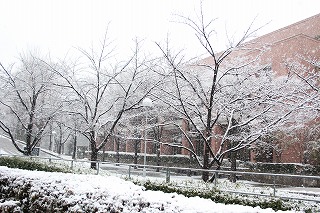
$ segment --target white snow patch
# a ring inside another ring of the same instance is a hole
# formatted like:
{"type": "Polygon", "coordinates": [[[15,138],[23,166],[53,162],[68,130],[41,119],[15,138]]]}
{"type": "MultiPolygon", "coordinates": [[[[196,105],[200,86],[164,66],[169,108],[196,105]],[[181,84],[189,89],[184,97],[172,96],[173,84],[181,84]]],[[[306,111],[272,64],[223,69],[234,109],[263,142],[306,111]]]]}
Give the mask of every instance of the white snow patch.
{"type": "Polygon", "coordinates": [[[5,206],[16,206],[19,202],[20,201],[7,200],[9,201],[5,201],[1,203],[0,202],[0,207],[5,206]]]}
{"type": "Polygon", "coordinates": [[[228,212],[231,213],[235,212],[240,213],[268,213],[275,212],[271,209],[262,209],[259,207],[253,207],[237,205],[228,205],[216,203],[210,200],[197,197],[192,197],[188,198],[182,195],[174,193],[166,193],[159,191],[145,191],[142,186],[138,186],[129,181],[126,181],[114,176],[85,175],[57,173],[51,173],[36,171],[31,171],[16,169],[12,169],[5,167],[0,167],[0,176],[16,177],[16,181],[29,181],[33,182],[31,190],[35,193],[45,191],[58,196],[60,200],[64,200],[68,203],[76,203],[72,208],[72,212],[80,209],[79,202],[85,203],[86,202],[101,212],[106,209],[107,204],[111,204],[122,209],[123,212],[138,212],[138,208],[143,208],[142,212],[171,212],[194,213],[224,213],[228,212]],[[141,203],[148,204],[141,207],[141,203]]]}
{"type": "MultiPolygon", "coordinates": [[[[0,155],[7,155],[10,154],[2,149],[0,149],[0,155]]],[[[1,136],[0,135],[0,137],[1,137],[1,136]]]]}

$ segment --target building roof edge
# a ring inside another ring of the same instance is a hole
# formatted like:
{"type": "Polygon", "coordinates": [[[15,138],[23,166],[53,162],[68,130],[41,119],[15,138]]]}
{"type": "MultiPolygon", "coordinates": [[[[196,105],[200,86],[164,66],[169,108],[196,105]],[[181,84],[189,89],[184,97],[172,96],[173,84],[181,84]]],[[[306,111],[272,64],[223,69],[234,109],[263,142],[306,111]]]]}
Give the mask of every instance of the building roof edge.
{"type": "MultiPolygon", "coordinates": [[[[273,31],[260,36],[249,41],[247,42],[255,42],[253,41],[258,40],[271,35],[271,34],[285,30],[294,26],[310,20],[315,18],[320,17],[320,13],[319,12],[318,14],[311,16],[307,18],[291,24],[286,26],[273,31]]],[[[278,42],[276,41],[272,43],[278,42]]],[[[282,40],[284,39],[279,39],[282,40]]]]}

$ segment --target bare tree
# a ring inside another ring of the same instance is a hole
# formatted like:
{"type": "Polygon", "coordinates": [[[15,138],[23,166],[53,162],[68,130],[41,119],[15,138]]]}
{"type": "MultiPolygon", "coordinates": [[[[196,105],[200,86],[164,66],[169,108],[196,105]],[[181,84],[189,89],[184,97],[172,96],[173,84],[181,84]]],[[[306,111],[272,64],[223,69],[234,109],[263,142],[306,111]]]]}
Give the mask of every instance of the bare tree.
{"type": "Polygon", "coordinates": [[[53,84],[56,76],[49,70],[45,63],[37,57],[32,54],[28,54],[24,55],[21,55],[19,65],[7,68],[2,64],[0,62],[2,77],[1,79],[3,87],[1,91],[1,96],[0,105],[7,113],[0,117],[0,127],[11,139],[17,150],[26,155],[30,155],[35,146],[39,145],[40,141],[47,132],[47,126],[51,121],[59,112],[63,104],[60,93],[52,92],[53,88],[53,84]],[[20,148],[17,143],[17,138],[14,133],[18,129],[22,129],[24,133],[25,138],[22,138],[26,143],[25,149],[20,148]]]}
{"type": "MultiPolygon", "coordinates": [[[[72,66],[66,63],[59,69],[54,69],[59,76],[64,80],[58,85],[69,91],[73,106],[73,110],[68,113],[76,115],[81,121],[77,131],[89,140],[91,151],[91,161],[96,161],[98,158],[98,151],[102,149],[108,141],[110,141],[115,133],[116,128],[125,112],[140,107],[140,102],[149,94],[152,89],[156,87],[159,81],[155,81],[152,85],[147,85],[143,83],[149,78],[148,73],[152,65],[151,61],[148,61],[145,56],[140,53],[140,43],[136,40],[132,55],[125,62],[117,62],[113,54],[113,49],[110,44],[106,33],[101,43],[100,49],[96,52],[93,47],[90,52],[80,49],[80,51],[88,63],[84,65],[72,66]]],[[[96,162],[91,162],[91,168],[96,168],[96,162]]]]}
{"type": "Polygon", "coordinates": [[[55,150],[58,154],[62,154],[64,151],[64,147],[67,142],[69,142],[69,141],[74,134],[73,135],[74,131],[70,127],[66,127],[63,123],[57,122],[56,125],[57,132],[56,133],[55,144],[56,150],[55,150]]]}
{"type": "MultiPolygon", "coordinates": [[[[277,78],[267,65],[260,65],[259,58],[265,49],[252,48],[252,44],[244,42],[255,33],[257,29],[252,29],[252,23],[238,41],[234,42],[229,39],[229,46],[222,52],[216,52],[212,36],[215,32],[212,28],[214,20],[205,21],[202,9],[197,21],[181,16],[181,22],[193,30],[200,44],[209,56],[204,60],[185,61],[180,52],[174,53],[167,43],[165,47],[157,44],[162,53],[165,63],[163,65],[164,69],[170,70],[167,85],[161,90],[165,95],[161,96],[161,100],[169,105],[187,121],[193,133],[198,135],[204,148],[203,157],[196,154],[196,146],[190,133],[178,125],[187,143],[177,146],[190,152],[196,159],[200,167],[207,170],[213,167],[219,169],[225,156],[244,149],[261,140],[261,138],[281,129],[283,131],[297,127],[310,116],[301,110],[308,110],[304,106],[315,99],[312,97],[307,97],[301,91],[300,80],[287,76],[277,78]],[[248,51],[241,55],[241,51],[248,51]]],[[[209,181],[209,172],[205,171],[201,175],[204,181],[209,181]]]]}
{"type": "MultiPolygon", "coordinates": [[[[295,76],[302,81],[303,85],[303,88],[308,92],[308,96],[313,98],[313,102],[309,104],[309,107],[313,109],[318,113],[319,113],[320,109],[320,104],[318,100],[320,99],[320,59],[319,57],[317,58],[309,56],[305,56],[297,55],[296,58],[288,60],[286,65],[287,65],[289,72],[289,74],[291,74],[295,76]]],[[[317,51],[320,52],[319,48],[317,51]]]]}
{"type": "Polygon", "coordinates": [[[267,137],[263,137],[259,143],[255,145],[254,150],[255,156],[255,160],[267,162],[271,162],[274,160],[279,163],[281,163],[281,155],[289,148],[295,150],[295,158],[305,163],[312,162],[311,158],[316,155],[314,153],[318,149],[320,136],[319,113],[319,83],[320,75],[318,71],[320,66],[318,55],[319,55],[319,48],[315,50],[318,52],[309,53],[311,52],[302,52],[298,53],[293,57],[286,59],[285,63],[288,73],[291,77],[299,79],[300,83],[300,94],[303,93],[304,95],[310,102],[306,103],[304,107],[309,109],[309,114],[313,114],[313,116],[309,116],[310,120],[306,119],[306,124],[296,131],[286,132],[278,131],[267,137]]]}
{"type": "MultiPolygon", "coordinates": [[[[117,130],[123,133],[122,139],[126,140],[130,144],[131,148],[130,148],[134,153],[134,163],[137,164],[138,162],[138,154],[144,146],[144,145],[148,147],[146,150],[150,154],[156,154],[156,165],[160,166],[161,145],[166,144],[165,140],[172,139],[173,135],[166,134],[166,127],[170,125],[169,119],[164,119],[164,117],[171,117],[174,115],[171,113],[169,114],[167,109],[163,105],[161,102],[153,101],[153,106],[143,109],[141,108],[131,111],[125,115],[121,122],[121,127],[117,130]]],[[[154,93],[157,89],[152,92],[154,93]]],[[[159,169],[157,167],[157,172],[159,169]]]]}
{"type": "MultiPolygon", "coordinates": [[[[318,164],[320,162],[319,159],[318,153],[320,153],[320,71],[320,57],[314,57],[318,54],[314,54],[313,56],[309,55],[299,55],[295,58],[288,61],[287,62],[288,69],[290,74],[299,78],[302,82],[304,90],[310,99],[313,99],[306,105],[312,111],[314,115],[314,119],[311,120],[303,131],[307,142],[305,145],[304,153],[300,155],[304,155],[304,159],[306,163],[318,164]]],[[[317,49],[319,54],[320,49],[317,49]]]]}

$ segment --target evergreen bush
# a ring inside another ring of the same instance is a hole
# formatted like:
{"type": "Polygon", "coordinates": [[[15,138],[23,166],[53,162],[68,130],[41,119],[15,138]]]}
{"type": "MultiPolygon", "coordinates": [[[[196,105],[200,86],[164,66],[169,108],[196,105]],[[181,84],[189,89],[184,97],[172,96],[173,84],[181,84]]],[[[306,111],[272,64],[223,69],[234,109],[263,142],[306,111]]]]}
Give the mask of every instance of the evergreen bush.
{"type": "Polygon", "coordinates": [[[0,166],[6,166],[10,168],[17,168],[27,170],[45,171],[48,172],[61,172],[65,173],[70,172],[69,170],[62,168],[57,167],[53,165],[48,165],[40,162],[36,162],[36,161],[23,158],[15,157],[0,157],[0,166]]]}
{"type": "Polygon", "coordinates": [[[230,194],[224,193],[216,189],[200,190],[196,188],[182,188],[171,184],[163,183],[154,183],[150,181],[147,181],[143,183],[136,181],[135,183],[139,185],[143,185],[146,190],[162,191],[166,193],[174,193],[181,194],[187,197],[195,197],[197,196],[203,198],[210,199],[217,203],[232,204],[236,204],[255,207],[258,206],[265,209],[267,208],[271,208],[276,211],[282,210],[283,211],[291,209],[285,202],[279,199],[272,198],[267,200],[253,199],[248,199],[245,195],[244,197],[234,196],[230,194]]]}

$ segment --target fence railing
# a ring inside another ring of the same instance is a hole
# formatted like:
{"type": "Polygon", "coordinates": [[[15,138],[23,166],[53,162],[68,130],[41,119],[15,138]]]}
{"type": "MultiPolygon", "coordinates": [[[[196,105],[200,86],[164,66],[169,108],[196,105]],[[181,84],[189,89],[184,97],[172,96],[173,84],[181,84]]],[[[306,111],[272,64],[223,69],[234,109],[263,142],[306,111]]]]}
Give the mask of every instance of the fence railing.
{"type": "Polygon", "coordinates": [[[311,188],[314,189],[318,189],[316,194],[313,192],[309,193],[307,188],[301,193],[298,192],[294,193],[298,196],[287,196],[281,193],[281,187],[290,187],[279,184],[279,180],[286,178],[313,181],[320,184],[320,176],[296,175],[284,174],[262,173],[238,171],[216,170],[209,170],[190,168],[170,167],[136,164],[130,164],[109,162],[82,160],[69,159],[54,157],[48,157],[30,156],[16,155],[0,154],[0,156],[29,158],[30,159],[41,159],[49,162],[58,161],[65,162],[72,170],[75,166],[75,163],[86,163],[89,169],[89,164],[93,162],[96,163],[96,169],[95,174],[99,174],[103,170],[114,171],[115,174],[125,175],[129,179],[136,177],[147,179],[154,178],[163,179],[168,183],[173,180],[201,179],[200,174],[204,171],[216,176],[213,182],[213,187],[218,187],[220,181],[232,175],[236,176],[238,180],[252,181],[249,184],[258,185],[263,188],[267,186],[272,189],[272,193],[260,193],[226,189],[220,190],[229,193],[243,194],[257,196],[263,196],[274,197],[282,199],[290,199],[316,202],[320,203],[320,188],[311,188]],[[256,180],[266,179],[267,178],[270,182],[261,182],[256,180]],[[147,173],[142,171],[147,168],[147,173]],[[307,195],[309,196],[301,196],[301,194],[307,195]]]}

